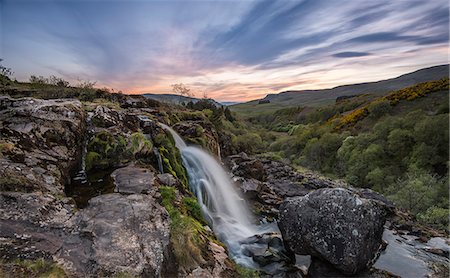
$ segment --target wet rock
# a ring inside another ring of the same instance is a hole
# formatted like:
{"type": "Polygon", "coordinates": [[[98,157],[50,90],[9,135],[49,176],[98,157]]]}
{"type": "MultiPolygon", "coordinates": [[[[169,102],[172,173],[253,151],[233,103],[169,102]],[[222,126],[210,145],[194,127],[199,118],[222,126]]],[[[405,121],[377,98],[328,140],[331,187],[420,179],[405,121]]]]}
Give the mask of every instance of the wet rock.
{"type": "Polygon", "coordinates": [[[138,167],[133,165],[129,165],[129,166],[117,169],[110,175],[113,179],[115,187],[115,192],[126,194],[148,194],[151,190],[155,191],[155,175],[150,169],[138,167]]]}
{"type": "Polygon", "coordinates": [[[295,260],[293,254],[287,253],[280,235],[279,233],[265,233],[261,234],[255,235],[241,242],[244,249],[243,253],[247,256],[252,257],[255,262],[266,272],[273,275],[277,274],[280,275],[292,270],[292,264],[295,260]]]}
{"type": "Polygon", "coordinates": [[[354,274],[369,268],[373,264],[382,242],[383,226],[385,222],[386,212],[384,207],[374,201],[362,198],[346,189],[338,188],[331,189],[326,188],[317,190],[302,197],[296,197],[285,201],[280,208],[279,226],[287,248],[298,254],[313,256],[329,262],[336,268],[348,274],[354,274]]]}
{"type": "Polygon", "coordinates": [[[395,204],[382,195],[370,189],[366,188],[352,188],[351,190],[363,198],[372,200],[379,203],[384,206],[388,209],[392,211],[395,209],[395,204]]]}

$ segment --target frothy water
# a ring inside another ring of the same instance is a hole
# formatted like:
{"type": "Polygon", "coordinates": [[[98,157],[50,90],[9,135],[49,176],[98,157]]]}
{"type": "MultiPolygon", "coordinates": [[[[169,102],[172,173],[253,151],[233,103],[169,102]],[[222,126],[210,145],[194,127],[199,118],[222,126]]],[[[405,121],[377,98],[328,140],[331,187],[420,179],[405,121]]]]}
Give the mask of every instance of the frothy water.
{"type": "Polygon", "coordinates": [[[218,238],[227,245],[231,257],[239,264],[258,269],[258,265],[254,262],[252,258],[244,254],[245,247],[242,243],[250,237],[259,234],[279,231],[272,225],[257,225],[244,200],[235,189],[230,178],[224,169],[214,157],[200,148],[186,145],[182,138],[172,129],[166,125],[160,125],[171,133],[175,141],[177,147],[181,153],[183,164],[187,171],[189,178],[189,184],[192,191],[196,196],[201,207],[203,215],[210,225],[218,238]]]}

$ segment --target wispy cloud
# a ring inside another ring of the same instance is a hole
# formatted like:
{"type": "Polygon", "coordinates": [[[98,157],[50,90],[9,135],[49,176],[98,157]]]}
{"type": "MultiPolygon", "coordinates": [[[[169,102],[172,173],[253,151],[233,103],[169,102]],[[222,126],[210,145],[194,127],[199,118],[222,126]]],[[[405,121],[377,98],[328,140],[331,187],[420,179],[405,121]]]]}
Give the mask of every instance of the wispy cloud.
{"type": "Polygon", "coordinates": [[[366,3],[358,0],[340,2],[329,0],[276,1],[78,1],[45,1],[3,0],[1,4],[2,57],[7,65],[13,68],[18,79],[27,79],[30,74],[57,74],[71,80],[78,78],[97,80],[99,84],[135,93],[151,92],[164,93],[170,91],[170,84],[183,82],[200,92],[206,90],[210,96],[223,100],[249,100],[282,90],[331,87],[353,82],[370,81],[394,76],[422,67],[446,63],[449,43],[449,5],[446,0],[426,1],[395,1],[381,0],[366,3]]]}

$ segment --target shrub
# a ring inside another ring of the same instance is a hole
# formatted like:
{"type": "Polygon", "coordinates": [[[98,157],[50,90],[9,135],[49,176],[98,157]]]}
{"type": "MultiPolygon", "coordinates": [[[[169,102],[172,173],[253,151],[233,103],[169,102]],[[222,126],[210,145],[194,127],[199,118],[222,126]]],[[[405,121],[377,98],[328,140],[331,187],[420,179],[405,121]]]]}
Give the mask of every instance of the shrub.
{"type": "Polygon", "coordinates": [[[445,208],[433,206],[429,208],[423,213],[419,213],[416,218],[422,223],[426,225],[430,225],[440,229],[444,229],[448,230],[449,228],[449,212],[448,208],[445,208]]]}
{"type": "Polygon", "coordinates": [[[387,114],[391,111],[391,106],[388,100],[381,100],[379,101],[375,101],[371,103],[368,107],[369,115],[370,118],[377,119],[387,114]]]}

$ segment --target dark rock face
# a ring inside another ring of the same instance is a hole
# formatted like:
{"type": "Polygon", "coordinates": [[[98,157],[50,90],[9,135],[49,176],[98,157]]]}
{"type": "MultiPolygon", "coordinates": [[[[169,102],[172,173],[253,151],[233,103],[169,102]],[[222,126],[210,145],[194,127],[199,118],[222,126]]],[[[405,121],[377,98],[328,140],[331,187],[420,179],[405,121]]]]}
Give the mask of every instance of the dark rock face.
{"type": "Polygon", "coordinates": [[[329,262],[338,269],[349,274],[354,274],[366,269],[373,264],[381,245],[381,241],[386,214],[385,207],[374,201],[362,198],[346,189],[338,188],[318,189],[307,195],[286,200],[280,207],[279,224],[285,243],[289,249],[298,254],[311,255],[329,262]]]}
{"type": "Polygon", "coordinates": [[[2,145],[0,159],[0,191],[12,191],[31,192],[35,190],[63,195],[64,185],[69,178],[70,172],[77,164],[79,160],[82,140],[85,128],[84,115],[80,101],[69,99],[48,100],[28,99],[12,99],[8,97],[0,96],[0,129],[2,145]]]}
{"type": "Polygon", "coordinates": [[[155,177],[154,173],[148,169],[138,167],[133,165],[129,165],[129,166],[117,169],[110,175],[113,179],[115,187],[115,191],[124,194],[144,194],[148,193],[154,187],[155,177]]]}

